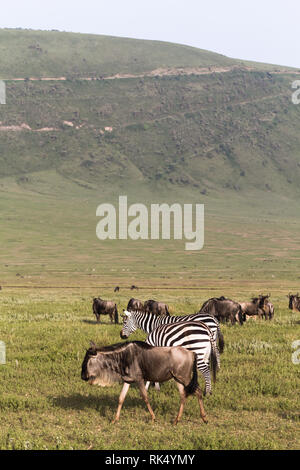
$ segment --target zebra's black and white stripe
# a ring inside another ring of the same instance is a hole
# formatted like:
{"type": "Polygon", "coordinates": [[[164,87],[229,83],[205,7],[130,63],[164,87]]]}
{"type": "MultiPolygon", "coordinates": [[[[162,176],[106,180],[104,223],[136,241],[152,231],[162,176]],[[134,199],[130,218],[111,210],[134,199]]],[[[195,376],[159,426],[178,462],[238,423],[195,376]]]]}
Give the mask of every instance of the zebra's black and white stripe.
{"type": "Polygon", "coordinates": [[[219,350],[222,354],[224,347],[224,340],[218,320],[212,315],[200,312],[195,314],[175,316],[158,316],[140,311],[124,311],[123,320],[122,337],[127,338],[138,328],[142,329],[144,332],[149,333],[156,328],[162,325],[180,322],[193,321],[200,321],[210,328],[214,336],[214,338],[219,347],[218,354],[218,364],[220,367],[219,350]]]}
{"type": "Polygon", "coordinates": [[[215,340],[210,328],[202,322],[193,322],[180,322],[162,325],[154,329],[147,337],[146,342],[151,345],[164,347],[169,346],[181,346],[196,353],[197,357],[197,367],[203,375],[205,382],[205,394],[211,393],[211,382],[209,362],[211,358],[211,362],[214,382],[216,379],[216,372],[218,368],[217,351],[215,340]]]}

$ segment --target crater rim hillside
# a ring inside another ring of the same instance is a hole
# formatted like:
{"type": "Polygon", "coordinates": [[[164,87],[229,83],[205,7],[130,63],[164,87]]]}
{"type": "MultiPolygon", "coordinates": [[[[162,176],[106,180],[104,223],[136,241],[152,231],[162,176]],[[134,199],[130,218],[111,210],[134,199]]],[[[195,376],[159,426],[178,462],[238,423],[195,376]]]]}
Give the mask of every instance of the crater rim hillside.
{"type": "Polygon", "coordinates": [[[22,190],[49,194],[54,180],[64,179],[88,191],[99,191],[99,184],[104,192],[112,185],[122,191],[128,181],[133,181],[137,189],[146,189],[147,195],[161,191],[163,195],[179,191],[193,198],[201,197],[246,196],[253,193],[274,194],[281,198],[299,199],[300,155],[300,140],[299,135],[300,107],[292,104],[292,82],[299,78],[300,71],[291,68],[232,59],[222,55],[188,46],[164,42],[65,32],[10,29],[0,29],[1,78],[6,84],[6,105],[2,105],[0,111],[1,166],[0,183],[2,190],[12,189],[12,181],[22,190]]]}

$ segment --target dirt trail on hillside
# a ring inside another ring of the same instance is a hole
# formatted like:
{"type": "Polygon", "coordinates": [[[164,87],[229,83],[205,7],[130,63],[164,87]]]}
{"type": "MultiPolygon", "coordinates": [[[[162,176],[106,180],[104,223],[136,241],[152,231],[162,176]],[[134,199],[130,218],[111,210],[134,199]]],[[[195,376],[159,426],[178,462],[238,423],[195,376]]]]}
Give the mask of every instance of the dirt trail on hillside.
{"type": "MultiPolygon", "coordinates": [[[[119,73],[110,76],[92,77],[79,77],[73,79],[80,80],[92,81],[95,80],[109,80],[120,79],[152,77],[175,76],[204,75],[218,73],[227,73],[233,70],[248,71],[253,71],[257,70],[256,68],[238,65],[228,66],[219,67],[215,66],[207,67],[193,67],[171,68],[159,68],[139,74],[119,73]]],[[[64,76],[59,77],[44,77],[14,78],[4,79],[4,81],[66,81],[68,78],[64,76]]],[[[300,75],[300,70],[295,71],[287,70],[265,70],[271,74],[283,74],[300,75]]]]}

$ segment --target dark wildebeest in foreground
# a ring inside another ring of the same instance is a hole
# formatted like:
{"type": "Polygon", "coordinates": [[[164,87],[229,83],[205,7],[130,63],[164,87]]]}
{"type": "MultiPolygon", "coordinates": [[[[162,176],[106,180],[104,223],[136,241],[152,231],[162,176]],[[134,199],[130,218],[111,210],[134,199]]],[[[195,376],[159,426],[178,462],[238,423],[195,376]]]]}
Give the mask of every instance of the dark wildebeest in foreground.
{"type": "Polygon", "coordinates": [[[294,295],[290,293],[289,294],[287,297],[289,298],[289,309],[296,311],[300,311],[300,297],[298,292],[296,295],[294,295]]]}
{"type": "Polygon", "coordinates": [[[144,311],[144,305],[142,301],[138,299],[132,298],[131,298],[128,303],[127,308],[126,310],[131,311],[144,311]]]}
{"type": "Polygon", "coordinates": [[[162,302],[159,302],[151,299],[144,302],[144,311],[147,313],[151,313],[157,315],[170,315],[168,305],[162,302]]]}
{"type": "Polygon", "coordinates": [[[107,313],[110,317],[111,322],[115,321],[114,322],[118,325],[118,312],[116,303],[112,301],[106,301],[100,298],[94,298],[93,301],[93,312],[96,316],[97,322],[100,322],[100,315],[107,315],[107,313]]]}
{"type": "Polygon", "coordinates": [[[119,286],[117,286],[114,288],[114,292],[119,292],[120,289],[119,286]]]}
{"type": "Polygon", "coordinates": [[[145,387],[145,381],[158,382],[168,381],[173,378],[176,382],[180,395],[180,408],[173,424],[177,424],[181,417],[187,397],[192,394],[196,394],[198,399],[201,418],[207,423],[202,397],[202,393],[197,380],[197,365],[196,354],[181,347],[154,347],[140,341],[135,341],[116,344],[98,349],[93,342],[87,351],[82,364],[81,378],[91,385],[108,386],[116,382],[124,382],[120,396],[114,423],[119,421],[122,406],[131,383],[137,383],[142,397],[146,404],[153,422],[156,419],[148,399],[147,391],[145,387]]]}
{"type": "Polygon", "coordinates": [[[135,290],[133,289],[138,290],[138,287],[134,285],[133,284],[130,288],[131,290],[135,290]]]}
{"type": "Polygon", "coordinates": [[[232,300],[228,299],[222,296],[218,298],[212,298],[206,301],[202,306],[199,313],[208,313],[216,317],[219,322],[225,322],[230,321],[233,325],[237,320],[242,326],[243,322],[243,315],[242,310],[240,304],[232,300]]]}

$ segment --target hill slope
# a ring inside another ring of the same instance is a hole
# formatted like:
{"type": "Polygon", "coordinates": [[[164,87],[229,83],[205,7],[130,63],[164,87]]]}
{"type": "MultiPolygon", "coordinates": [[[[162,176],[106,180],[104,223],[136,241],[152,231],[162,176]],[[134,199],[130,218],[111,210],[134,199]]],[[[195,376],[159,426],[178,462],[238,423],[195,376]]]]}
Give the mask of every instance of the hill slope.
{"type": "MultiPolygon", "coordinates": [[[[224,240],[240,247],[241,259],[235,260],[236,252],[227,253],[226,276],[246,275],[245,265],[266,274],[264,258],[282,252],[282,240],[290,237],[291,257],[295,256],[296,242],[292,221],[288,231],[271,244],[267,243],[259,256],[253,252],[251,262],[246,248],[254,247],[263,222],[266,241],[275,232],[279,233],[274,216],[298,218],[300,166],[300,107],[292,104],[292,82],[299,78],[298,71],[272,66],[236,61],[217,54],[173,44],[67,33],[32,31],[0,30],[1,78],[6,79],[7,104],[0,107],[0,184],[3,225],[1,241],[0,259],[9,266],[7,276],[12,279],[23,265],[31,273],[41,273],[43,263],[56,272],[69,266],[72,278],[77,265],[88,271],[100,241],[95,239],[95,208],[103,201],[116,201],[119,194],[127,194],[133,202],[205,202],[207,213],[216,220],[207,222],[212,244],[204,256],[205,266],[212,266],[218,271],[224,240]],[[223,237],[217,238],[220,220],[223,225],[223,237]],[[247,242],[246,247],[237,240],[241,234],[247,242]],[[237,234],[234,242],[230,235],[234,227],[237,234]],[[253,223],[256,232],[249,237],[253,223]]],[[[139,265],[139,277],[144,269],[144,260],[138,243],[129,258],[120,256],[121,245],[102,247],[100,264],[110,265],[111,261],[133,266],[139,265]]],[[[175,254],[175,265],[165,264],[165,269],[176,274],[179,244],[170,250],[175,254]]],[[[159,250],[158,263],[162,262],[159,250]]]]}
{"type": "Polygon", "coordinates": [[[25,77],[36,76],[45,77],[66,75],[70,77],[83,76],[105,76],[118,73],[139,73],[149,71],[159,67],[190,67],[225,66],[239,64],[240,62],[215,53],[187,46],[179,45],[158,41],[152,41],[85,34],[59,32],[55,31],[11,30],[2,29],[0,33],[1,78],[25,77]]]}

